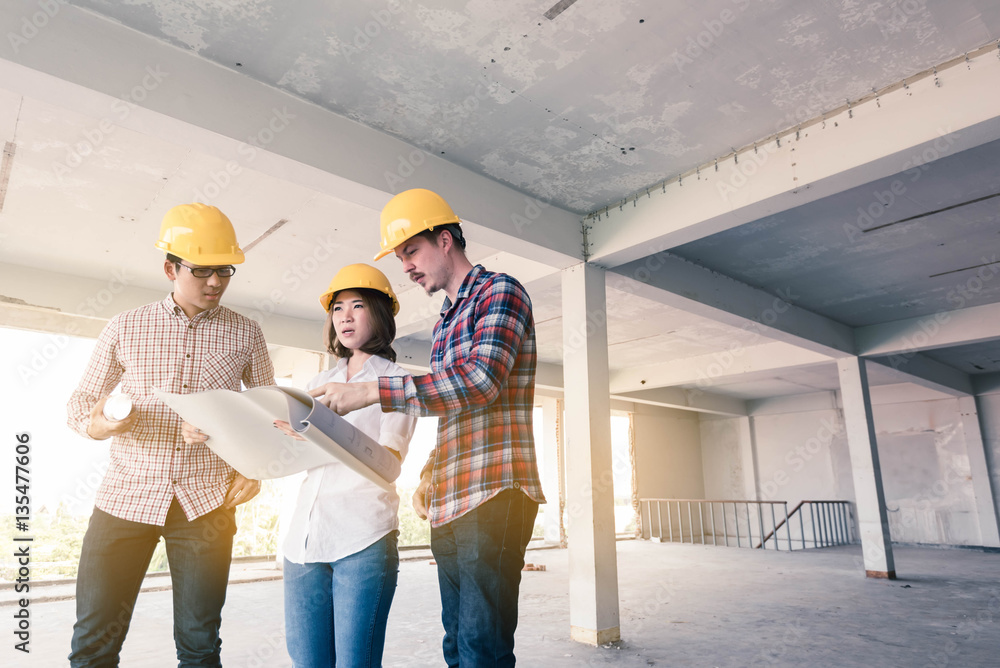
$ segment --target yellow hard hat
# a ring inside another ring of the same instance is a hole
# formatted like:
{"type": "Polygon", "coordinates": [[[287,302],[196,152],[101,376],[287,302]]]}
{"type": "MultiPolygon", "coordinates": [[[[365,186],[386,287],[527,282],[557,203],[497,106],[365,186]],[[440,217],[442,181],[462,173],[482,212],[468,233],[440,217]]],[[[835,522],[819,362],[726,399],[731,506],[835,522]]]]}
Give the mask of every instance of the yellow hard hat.
{"type": "Polygon", "coordinates": [[[329,311],[333,297],[338,292],[349,289],[365,288],[382,292],[391,299],[393,317],[399,312],[399,304],[396,296],[387,277],[380,270],[365,264],[359,263],[343,267],[335,276],[330,283],[328,289],[318,298],[325,311],[329,311]]]}
{"type": "Polygon", "coordinates": [[[424,231],[431,230],[443,225],[460,223],[459,219],[448,204],[440,195],[425,189],[412,189],[403,192],[392,198],[383,209],[381,215],[381,250],[373,259],[378,260],[391,253],[398,246],[408,239],[424,231]]]}
{"type": "Polygon", "coordinates": [[[199,203],[179,205],[171,208],[163,218],[159,238],[155,245],[159,249],[198,265],[209,266],[239,264],[244,262],[245,257],[237,242],[235,231],[228,217],[216,207],[199,203]]]}

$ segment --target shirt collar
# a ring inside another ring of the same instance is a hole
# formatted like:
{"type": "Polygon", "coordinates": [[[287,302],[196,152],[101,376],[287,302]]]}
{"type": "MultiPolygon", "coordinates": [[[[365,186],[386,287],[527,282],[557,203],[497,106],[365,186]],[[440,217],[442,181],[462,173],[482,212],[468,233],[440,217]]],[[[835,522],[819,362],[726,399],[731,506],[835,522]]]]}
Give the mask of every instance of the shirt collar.
{"type": "MultiPolygon", "coordinates": [[[[176,302],[171,291],[161,303],[166,311],[171,314],[187,317],[184,311],[176,302]]],[[[205,320],[214,318],[221,311],[218,305],[211,309],[201,312],[189,320],[194,321],[205,320]]]]}
{"type": "MultiPolygon", "coordinates": [[[[481,274],[486,271],[482,265],[476,264],[463,280],[458,292],[456,303],[466,298],[471,294],[472,290],[481,274]]],[[[443,317],[452,307],[452,303],[450,297],[446,296],[441,309],[440,315],[443,317]]]]}
{"type": "MultiPolygon", "coordinates": [[[[377,377],[379,372],[375,365],[379,361],[383,359],[376,355],[371,355],[364,363],[362,369],[355,377],[364,377],[370,375],[377,377]]],[[[337,373],[346,373],[346,370],[349,358],[339,358],[337,364],[337,373]]]]}

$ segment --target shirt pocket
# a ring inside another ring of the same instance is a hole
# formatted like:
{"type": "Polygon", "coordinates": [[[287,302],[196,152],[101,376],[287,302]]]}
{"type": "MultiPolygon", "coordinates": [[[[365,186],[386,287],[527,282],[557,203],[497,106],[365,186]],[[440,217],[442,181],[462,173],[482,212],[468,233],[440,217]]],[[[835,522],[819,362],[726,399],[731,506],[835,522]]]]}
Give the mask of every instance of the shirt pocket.
{"type": "Polygon", "coordinates": [[[203,363],[199,386],[202,391],[213,389],[223,389],[235,391],[240,391],[242,375],[247,363],[247,356],[237,353],[217,353],[207,355],[203,363]]]}

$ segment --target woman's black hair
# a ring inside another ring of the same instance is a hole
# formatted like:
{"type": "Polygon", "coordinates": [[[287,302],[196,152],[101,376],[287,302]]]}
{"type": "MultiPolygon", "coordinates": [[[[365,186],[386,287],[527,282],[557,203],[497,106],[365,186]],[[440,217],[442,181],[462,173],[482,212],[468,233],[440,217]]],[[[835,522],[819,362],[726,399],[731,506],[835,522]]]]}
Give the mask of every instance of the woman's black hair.
{"type": "MultiPolygon", "coordinates": [[[[396,362],[396,353],[391,345],[396,335],[396,325],[393,313],[393,303],[389,296],[377,290],[365,288],[349,288],[359,293],[365,308],[368,312],[372,330],[372,337],[359,349],[363,352],[387,359],[396,362]]],[[[335,329],[332,324],[332,316],[328,314],[324,330],[324,336],[328,351],[340,358],[350,358],[353,353],[352,349],[344,347],[337,338],[335,329]]],[[[338,296],[343,290],[333,295],[330,305],[331,314],[338,296]]]]}

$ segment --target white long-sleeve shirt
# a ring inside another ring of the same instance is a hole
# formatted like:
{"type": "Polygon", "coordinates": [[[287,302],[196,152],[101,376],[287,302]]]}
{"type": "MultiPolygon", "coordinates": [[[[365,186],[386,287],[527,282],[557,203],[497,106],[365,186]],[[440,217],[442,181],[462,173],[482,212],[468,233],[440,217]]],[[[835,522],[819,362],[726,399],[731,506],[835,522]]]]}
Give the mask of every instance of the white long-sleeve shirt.
{"type": "MultiPolygon", "coordinates": [[[[284,542],[284,556],[293,563],[334,562],[368,547],[398,527],[398,493],[386,491],[340,462],[336,462],[309,470],[302,484],[284,542]]],[[[343,416],[347,421],[382,445],[395,450],[405,457],[417,419],[399,412],[383,413],[376,403],[343,416]]],[[[376,381],[378,377],[407,375],[406,371],[393,362],[373,355],[349,382],[376,381]]],[[[346,382],[347,359],[341,359],[336,367],[319,374],[306,386],[308,390],[329,382],[346,382]]]]}

